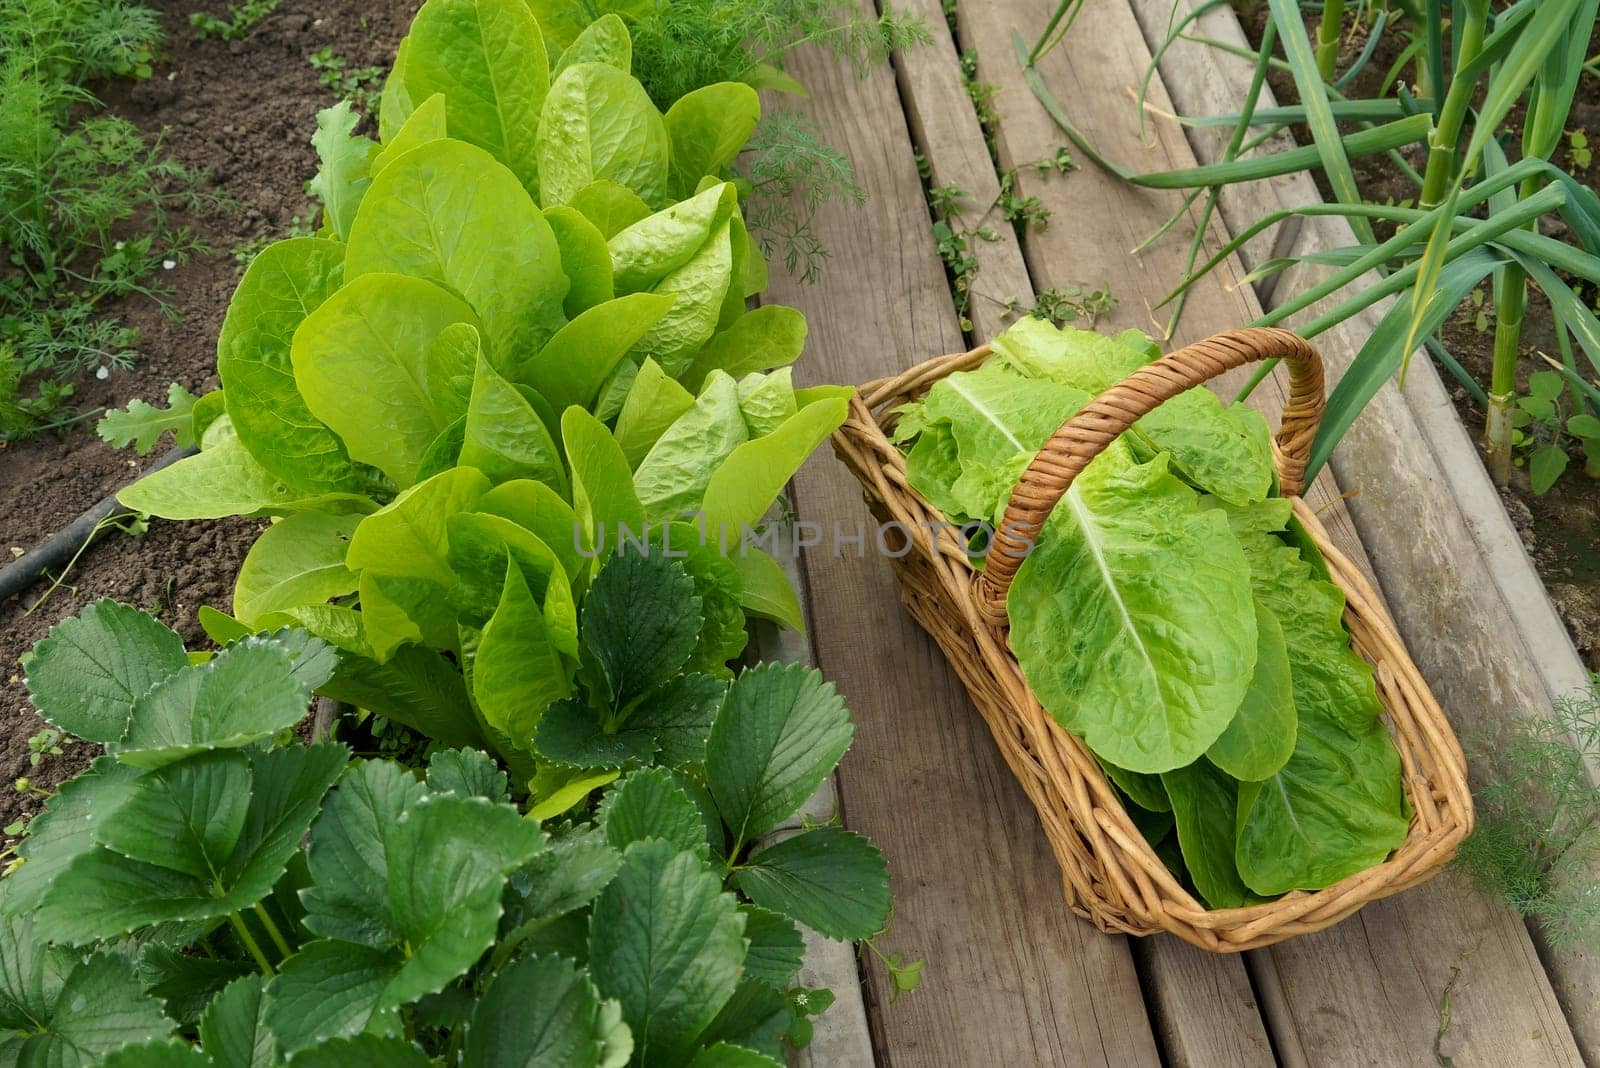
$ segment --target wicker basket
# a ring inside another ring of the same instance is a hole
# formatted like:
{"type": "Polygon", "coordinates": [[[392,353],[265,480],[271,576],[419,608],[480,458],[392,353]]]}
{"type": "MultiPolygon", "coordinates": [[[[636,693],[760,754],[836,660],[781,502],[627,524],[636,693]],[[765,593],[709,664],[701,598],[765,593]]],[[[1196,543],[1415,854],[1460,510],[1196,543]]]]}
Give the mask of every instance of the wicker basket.
{"type": "Polygon", "coordinates": [[[1310,344],[1287,330],[1245,329],[1215,336],[1152,362],[1102,394],[1060,428],[1026,469],[1008,505],[982,573],[974,571],[955,532],[935,526],[945,518],[908,485],[904,457],[887,436],[899,405],[918,398],[944,376],[983,364],[988,347],[931,360],[896,376],[864,384],[852,402],[850,417],[833,436],[835,450],[864,486],[868,504],[881,523],[898,522],[911,547],[894,560],[908,612],[939,642],[1039,814],[1062,871],[1068,905],[1103,931],[1144,935],[1166,930],[1210,952],[1238,952],[1329,927],[1366,903],[1423,882],[1448,862],[1471,827],[1473,814],[1463,754],[1448,722],[1413,663],[1379,597],[1354,564],[1334,547],[1316,516],[1300,498],[1309,449],[1323,411],[1324,395],[1320,358],[1310,344]],[[1356,651],[1373,664],[1380,698],[1401,757],[1405,790],[1413,810],[1406,840],[1386,861],[1317,892],[1293,892],[1267,904],[1210,911],[1179,884],[1139,833],[1083,741],[1059,726],[1033,696],[1008,645],[1004,598],[1028,538],[1035,534],[1075,476],[1122,431],[1166,399],[1245,363],[1282,358],[1290,365],[1291,393],[1274,446],[1282,491],[1324,555],[1330,573],[1347,597],[1345,617],[1356,651]]]}

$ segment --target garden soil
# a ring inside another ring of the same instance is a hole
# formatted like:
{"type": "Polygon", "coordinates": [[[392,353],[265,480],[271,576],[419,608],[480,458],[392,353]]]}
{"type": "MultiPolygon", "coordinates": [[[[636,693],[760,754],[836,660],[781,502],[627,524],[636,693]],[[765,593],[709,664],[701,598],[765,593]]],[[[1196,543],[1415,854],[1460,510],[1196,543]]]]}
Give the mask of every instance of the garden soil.
{"type": "MultiPolygon", "coordinates": [[[[234,254],[316,220],[304,186],[317,167],[310,139],[317,110],[335,103],[335,91],[322,85],[308,58],[326,47],[355,69],[387,64],[417,7],[416,3],[331,4],[285,0],[241,41],[197,40],[187,16],[198,9],[226,17],[227,3],[151,2],[163,15],[168,39],[153,78],[93,87],[112,110],[136,123],[185,165],[208,172],[207,189],[233,204],[181,219],[211,250],[163,274],[173,318],[146,299],[126,300],[116,310],[138,329],[141,358],[134,368],[80,384],[78,398],[86,408],[124,405],[131,397],[162,403],[169,382],[199,393],[216,388],[215,339],[240,270],[234,254]]],[[[49,579],[0,605],[0,827],[36,810],[43,797],[11,788],[20,775],[46,790],[82,769],[94,749],[80,745],[30,766],[28,740],[44,726],[31,711],[18,659],[56,622],[105,596],[151,611],[197,646],[205,642],[194,615],[202,603],[228,608],[233,577],[262,520],[233,520],[177,524],[155,520],[137,537],[112,531],[87,550],[53,590],[49,579]]],[[[0,447],[0,558],[7,560],[33,548],[153,461],[98,441],[90,419],[67,430],[0,447]]]]}

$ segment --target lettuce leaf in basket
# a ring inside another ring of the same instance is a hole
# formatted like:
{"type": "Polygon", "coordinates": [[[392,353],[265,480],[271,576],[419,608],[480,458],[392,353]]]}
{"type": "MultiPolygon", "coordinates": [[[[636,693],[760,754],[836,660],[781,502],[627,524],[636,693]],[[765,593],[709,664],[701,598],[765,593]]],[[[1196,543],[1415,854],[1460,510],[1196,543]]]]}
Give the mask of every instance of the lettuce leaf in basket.
{"type": "Polygon", "coordinates": [[[997,520],[1010,493],[1027,462],[1059,426],[1090,399],[1082,390],[1046,380],[1030,381],[995,363],[975,371],[955,373],[935,384],[922,401],[902,408],[896,439],[919,438],[908,454],[908,476],[914,488],[952,520],[997,520]]]}
{"type": "Polygon", "coordinates": [[[1119,441],[1088,466],[1062,498],[1016,575],[1007,602],[1011,623],[1010,643],[1029,684],[1045,708],[1103,759],[1132,772],[1159,773],[1182,767],[1201,757],[1226,729],[1243,701],[1255,668],[1258,647],[1248,563],[1223,514],[1202,507],[1198,493],[1170,473],[1165,455],[1140,465],[1119,441]]]}
{"type": "MultiPolygon", "coordinates": [[[[1243,405],[1226,406],[1207,389],[1191,389],[1165,402],[1136,423],[1129,440],[1142,460],[1161,450],[1171,454],[1173,471],[1195,486],[1234,504],[1245,504],[1265,499],[1273,486],[1274,469],[1267,426],[1259,413],[1243,405]]],[[[1017,322],[991,343],[998,363],[1028,377],[1058,382],[1097,395],[1160,355],[1139,331],[1124,331],[1112,339],[1092,331],[1057,327],[1029,316],[1017,322]]]]}
{"type": "Polygon", "coordinates": [[[1301,552],[1278,536],[1288,523],[1288,501],[1270,501],[1244,509],[1225,509],[1250,565],[1252,588],[1281,624],[1287,644],[1298,727],[1293,753],[1283,767],[1267,780],[1240,784],[1236,857],[1241,878],[1257,894],[1274,895],[1295,889],[1319,889],[1380,862],[1405,839],[1407,823],[1398,751],[1379,717],[1383,711],[1369,665],[1351,649],[1342,621],[1343,593],[1319,577],[1301,552]]]}

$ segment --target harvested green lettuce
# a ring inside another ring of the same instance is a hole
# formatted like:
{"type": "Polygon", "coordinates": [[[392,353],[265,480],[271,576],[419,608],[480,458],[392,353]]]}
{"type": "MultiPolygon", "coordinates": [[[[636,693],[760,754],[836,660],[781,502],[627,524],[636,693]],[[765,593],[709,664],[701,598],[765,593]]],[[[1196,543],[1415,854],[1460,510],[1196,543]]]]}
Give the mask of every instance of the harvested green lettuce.
{"type": "MultiPolygon", "coordinates": [[[[1274,472],[1265,421],[1254,411],[1226,408],[1205,390],[1192,390],[1150,413],[1082,472],[1037,535],[1009,590],[1010,644],[1036,697],[1057,720],[1084,739],[1123,796],[1130,814],[1179,877],[1212,907],[1238,907],[1295,889],[1318,889],[1383,860],[1404,839],[1407,823],[1397,753],[1380,719],[1382,710],[1368,665],[1352,651],[1342,621],[1343,598],[1285,499],[1269,497],[1274,472]]],[[[995,359],[976,371],[952,374],[899,412],[894,437],[906,449],[908,482],[951,521],[999,523],[1017,478],[1063,419],[1155,356],[1144,336],[1129,331],[1112,338],[1025,320],[994,341],[995,359]]]]}
{"type": "MultiPolygon", "coordinates": [[[[1244,504],[1265,499],[1273,484],[1274,471],[1268,432],[1261,415],[1242,405],[1226,406],[1209,390],[1196,388],[1170,399],[1136,423],[1129,442],[1143,459],[1163,450],[1172,456],[1172,470],[1192,484],[1231,503],[1244,504]]],[[[1029,317],[1019,321],[992,343],[999,362],[1031,377],[1055,380],[1096,395],[1151,361],[1158,354],[1139,331],[1125,331],[1112,339],[1090,331],[1055,327],[1045,321],[1029,317]]]]}
{"type": "Polygon", "coordinates": [[[1351,649],[1342,621],[1344,596],[1332,583],[1314,577],[1312,565],[1274,533],[1283,526],[1264,506],[1230,511],[1233,526],[1251,566],[1252,588],[1281,621],[1289,651],[1298,728],[1294,752],[1282,769],[1263,782],[1245,783],[1240,788],[1237,860],[1244,881],[1257,893],[1273,895],[1291,890],[1320,888],[1380,862],[1404,840],[1407,827],[1398,753],[1380,717],[1384,708],[1375,690],[1372,668],[1351,649]]]}
{"type": "Polygon", "coordinates": [[[1052,715],[1105,759],[1132,772],[1161,773],[1193,763],[1217,740],[1240,707],[1255,667],[1257,643],[1248,564],[1224,517],[1200,506],[1198,494],[1168,472],[1164,454],[1147,464],[1136,464],[1125,446],[1114,445],[1075,480],[1015,576],[1008,598],[1012,648],[1032,689],[1052,715]]]}

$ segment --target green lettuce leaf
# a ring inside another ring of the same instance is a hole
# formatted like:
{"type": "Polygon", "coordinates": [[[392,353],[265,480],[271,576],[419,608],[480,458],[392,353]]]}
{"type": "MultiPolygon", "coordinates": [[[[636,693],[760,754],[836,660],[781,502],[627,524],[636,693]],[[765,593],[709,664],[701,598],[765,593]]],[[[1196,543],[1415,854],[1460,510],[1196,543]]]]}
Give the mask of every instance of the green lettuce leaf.
{"type": "Polygon", "coordinates": [[[1204,753],[1234,718],[1254,672],[1257,648],[1249,565],[1223,516],[1200,507],[1198,495],[1168,472],[1165,456],[1137,465],[1116,445],[1080,474],[1050,517],[1033,550],[1017,572],[1008,597],[1012,647],[1030,685],[1046,709],[1101,757],[1131,771],[1157,773],[1186,766],[1204,753]]]}
{"type": "Polygon", "coordinates": [[[402,487],[414,483],[423,456],[439,432],[465,412],[477,356],[476,323],[471,307],[430,281],[401,275],[369,273],[353,279],[308,316],[295,333],[291,354],[298,386],[312,412],[341,436],[352,457],[377,467],[402,487]]]}
{"type": "MultiPolygon", "coordinates": [[[[552,65],[552,75],[558,75],[567,68],[579,63],[604,63],[627,73],[631,73],[632,53],[632,42],[625,23],[614,11],[608,11],[585,27],[571,42],[561,49],[559,56],[552,65]]],[[[544,21],[539,10],[546,5],[533,5],[537,17],[544,21]]],[[[598,6],[603,9],[612,5],[601,2],[598,6]]]]}
{"type": "Polygon", "coordinates": [[[667,375],[653,359],[645,358],[628,390],[615,424],[615,435],[631,467],[636,467],[664,432],[695,404],[695,397],[677,381],[667,375]]]}
{"type": "Polygon", "coordinates": [[[231,516],[281,516],[309,510],[340,512],[369,512],[376,504],[363,493],[350,491],[305,492],[297,489],[262,466],[240,440],[226,414],[215,420],[205,433],[201,452],[155,471],[117,492],[118,502],[135,511],[174,520],[213,519],[231,516]]]}
{"type": "Polygon", "coordinates": [[[559,249],[561,266],[571,284],[562,306],[569,320],[615,297],[610,257],[605,235],[585,216],[571,204],[554,206],[545,210],[543,214],[555,237],[559,249]]]}
{"type": "Polygon", "coordinates": [[[464,425],[462,443],[457,463],[482,471],[495,484],[517,479],[531,479],[549,484],[562,497],[570,492],[564,463],[546,424],[524,394],[479,354],[464,425]]]}
{"type": "Polygon", "coordinates": [[[742,315],[707,341],[679,378],[689,389],[698,390],[712,371],[720,370],[737,378],[753,372],[765,371],[793,363],[801,354],[807,334],[805,317],[797,309],[775,304],[765,304],[742,315]]]}
{"type": "Polygon", "coordinates": [[[435,282],[465,299],[482,325],[495,366],[503,371],[525,352],[544,344],[565,321],[563,306],[568,286],[554,232],[514,174],[482,149],[462,141],[439,138],[400,156],[372,181],[350,228],[345,263],[346,277],[352,280],[367,274],[399,274],[435,282]]]}
{"type": "Polygon", "coordinates": [[[1204,758],[1187,766],[1162,773],[1161,780],[1170,799],[1180,848],[1186,868],[1202,898],[1211,908],[1233,908],[1257,901],[1240,877],[1233,854],[1239,783],[1204,758]]]}
{"type": "Polygon", "coordinates": [[[669,186],[674,196],[687,197],[694,194],[704,176],[721,176],[744,147],[760,118],[759,98],[754,88],[735,82],[719,82],[695,89],[676,100],[666,112],[665,121],[670,144],[669,186]]]}
{"type": "MultiPolygon", "coordinates": [[[[1211,391],[1197,387],[1171,398],[1136,423],[1131,443],[1143,460],[1162,450],[1171,454],[1171,469],[1193,484],[1234,504],[1264,500],[1272,485],[1274,469],[1265,423],[1258,414],[1242,406],[1226,407],[1211,391]]],[[[999,362],[1029,376],[1061,382],[1097,395],[1149,362],[1153,355],[1148,342],[1134,330],[1109,339],[1092,331],[1057,327],[1038,319],[1026,316],[992,342],[999,362]]]]}
{"type": "Polygon", "coordinates": [[[561,329],[531,360],[517,370],[520,378],[534,387],[559,412],[574,404],[591,409],[604,383],[626,354],[670,310],[672,299],[645,293],[637,293],[608,300],[585,311],[561,329]]]}
{"type": "Polygon", "coordinates": [[[1399,756],[1383,723],[1371,667],[1352,650],[1342,620],[1344,597],[1337,587],[1313,576],[1313,568],[1298,551],[1269,531],[1281,529],[1285,512],[1256,508],[1228,511],[1248,560],[1257,597],[1275,613],[1286,636],[1298,729],[1293,754],[1278,772],[1261,783],[1245,783],[1240,787],[1237,850],[1238,868],[1246,884],[1259,894],[1273,895],[1296,889],[1319,889],[1382,861],[1404,841],[1407,828],[1399,756]]]}
{"type": "Polygon", "coordinates": [[[632,480],[649,519],[670,521],[699,510],[713,477],[739,445],[747,441],[747,430],[740,407],[737,386],[733,378],[715,373],[692,407],[670,425],[641,460],[632,480]]]}
{"type": "Polygon", "coordinates": [[[1297,726],[1288,644],[1274,611],[1258,598],[1254,602],[1259,650],[1251,682],[1236,716],[1207,751],[1208,760],[1238,780],[1257,781],[1269,778],[1287,762],[1295,746],[1297,726]]]}
{"type": "Polygon", "coordinates": [[[648,204],[662,203],[667,191],[669,143],[665,122],[638,81],[625,72],[604,63],[578,63],[562,71],[549,88],[540,119],[537,144],[540,200],[543,207],[567,203],[578,191],[600,179],[610,179],[634,191],[648,204]]]}
{"type": "Polygon", "coordinates": [[[317,130],[311,139],[322,165],[308,188],[324,205],[324,229],[332,236],[344,241],[348,238],[352,221],[371,181],[371,165],[379,150],[377,145],[365,137],[352,134],[362,117],[347,99],[316,113],[317,130]]]}
{"type": "Polygon", "coordinates": [[[435,93],[416,107],[391,137],[384,139],[384,146],[371,160],[371,174],[376,176],[402,155],[427,143],[447,137],[446,102],[442,94],[435,93]]]}
{"type": "Polygon", "coordinates": [[[478,146],[509,167],[530,194],[539,189],[539,121],[549,87],[549,61],[540,27],[523,0],[429,0],[417,14],[395,64],[406,98],[422,102],[437,92],[445,97],[449,135],[478,146]]]}
{"type": "Polygon", "coordinates": [[[343,245],[316,238],[297,238],[271,244],[251,262],[231,300],[218,339],[218,366],[229,416],[243,445],[266,471],[300,489],[311,492],[360,489],[363,481],[338,436],[311,413],[296,386],[290,354],[291,338],[302,321],[342,284],[343,245]]]}
{"type": "MultiPolygon", "coordinates": [[[[737,193],[733,183],[719,182],[661,211],[634,216],[642,205],[625,199],[626,192],[600,182],[584,191],[575,203],[587,206],[592,200],[597,211],[605,206],[607,220],[627,221],[607,238],[617,293],[631,293],[649,289],[687,264],[703,249],[736,209],[737,193]]],[[[608,228],[597,221],[603,232],[608,228]]]]}
{"type": "Polygon", "coordinates": [[[356,591],[358,578],[344,563],[352,533],[362,517],[313,512],[292,515],[269,527],[253,543],[242,564],[236,580],[233,597],[234,614],[242,621],[253,626],[266,614],[307,605],[320,604],[356,591]]]}

